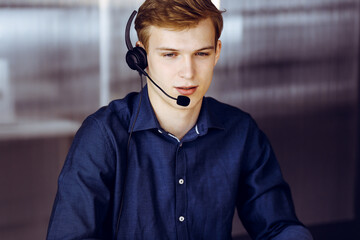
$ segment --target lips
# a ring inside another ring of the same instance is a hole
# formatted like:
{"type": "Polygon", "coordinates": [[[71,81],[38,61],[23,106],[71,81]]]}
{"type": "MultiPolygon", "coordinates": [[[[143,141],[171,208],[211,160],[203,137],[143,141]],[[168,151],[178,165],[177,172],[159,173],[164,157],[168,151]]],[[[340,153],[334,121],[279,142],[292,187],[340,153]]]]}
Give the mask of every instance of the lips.
{"type": "Polygon", "coordinates": [[[194,93],[197,89],[197,86],[192,86],[188,87],[176,87],[176,90],[182,95],[190,95],[194,93]]]}

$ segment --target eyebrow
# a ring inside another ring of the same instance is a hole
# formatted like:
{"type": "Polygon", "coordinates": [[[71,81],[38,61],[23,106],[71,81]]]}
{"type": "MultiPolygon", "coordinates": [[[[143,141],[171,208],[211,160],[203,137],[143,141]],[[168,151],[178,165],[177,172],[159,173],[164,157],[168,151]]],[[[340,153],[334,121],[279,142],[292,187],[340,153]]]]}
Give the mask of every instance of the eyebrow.
{"type": "MultiPolygon", "coordinates": [[[[180,50],[172,48],[164,47],[159,47],[161,48],[156,48],[156,50],[163,51],[167,51],[176,52],[180,51],[180,50]]],[[[213,46],[208,46],[206,47],[205,47],[195,50],[195,52],[200,51],[209,50],[213,50],[216,48],[213,46]]]]}

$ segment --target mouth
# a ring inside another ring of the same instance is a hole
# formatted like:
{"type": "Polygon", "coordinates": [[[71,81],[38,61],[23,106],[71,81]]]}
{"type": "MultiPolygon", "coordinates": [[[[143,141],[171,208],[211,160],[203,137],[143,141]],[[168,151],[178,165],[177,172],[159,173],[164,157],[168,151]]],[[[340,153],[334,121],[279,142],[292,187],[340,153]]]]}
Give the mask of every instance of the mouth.
{"type": "Polygon", "coordinates": [[[194,93],[196,91],[198,86],[192,86],[188,87],[175,87],[178,92],[182,95],[190,95],[194,93]]]}

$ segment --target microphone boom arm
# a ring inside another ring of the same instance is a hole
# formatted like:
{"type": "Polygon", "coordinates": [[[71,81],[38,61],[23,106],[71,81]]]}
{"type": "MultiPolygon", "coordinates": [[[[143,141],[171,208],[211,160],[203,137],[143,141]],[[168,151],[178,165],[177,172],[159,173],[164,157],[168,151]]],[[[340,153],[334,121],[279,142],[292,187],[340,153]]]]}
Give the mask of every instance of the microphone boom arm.
{"type": "Polygon", "coordinates": [[[147,71],[145,71],[138,66],[137,65],[137,70],[141,72],[144,76],[148,77],[151,82],[159,89],[168,97],[174,100],[177,100],[177,98],[175,98],[167,94],[161,87],[156,84],[146,72],[147,71]]]}

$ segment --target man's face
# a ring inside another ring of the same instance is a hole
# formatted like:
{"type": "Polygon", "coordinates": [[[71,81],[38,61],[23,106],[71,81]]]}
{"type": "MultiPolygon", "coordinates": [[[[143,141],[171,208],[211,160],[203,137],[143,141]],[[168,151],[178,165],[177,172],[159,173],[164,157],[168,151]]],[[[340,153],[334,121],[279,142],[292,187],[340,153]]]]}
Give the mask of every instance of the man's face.
{"type": "Polygon", "coordinates": [[[210,19],[207,19],[200,22],[195,27],[179,31],[151,26],[149,30],[150,35],[149,39],[147,52],[148,62],[148,72],[152,79],[170,95],[176,97],[179,95],[184,95],[190,98],[190,105],[187,107],[178,106],[175,101],[167,97],[151,83],[148,84],[149,97],[154,107],[159,108],[170,106],[179,109],[191,109],[196,108],[200,109],[202,100],[210,85],[213,75],[213,70],[220,56],[221,42],[214,43],[215,30],[210,19]]]}

